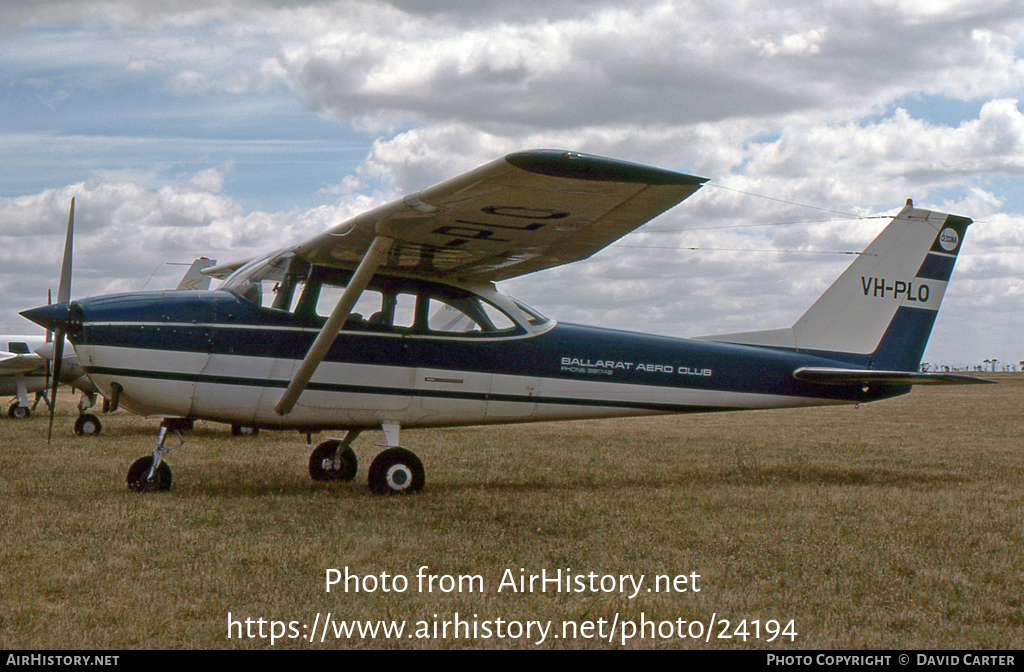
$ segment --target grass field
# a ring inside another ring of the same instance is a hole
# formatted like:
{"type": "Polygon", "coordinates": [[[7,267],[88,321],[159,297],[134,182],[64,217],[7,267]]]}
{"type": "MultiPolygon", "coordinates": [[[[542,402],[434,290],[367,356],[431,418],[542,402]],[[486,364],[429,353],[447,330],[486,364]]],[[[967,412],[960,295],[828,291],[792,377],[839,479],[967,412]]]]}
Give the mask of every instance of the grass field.
{"type": "Polygon", "coordinates": [[[410,497],[374,497],[366,489],[365,472],[381,436],[367,432],[355,444],[361,472],[354,484],[317,484],[307,477],[308,452],[298,434],[265,432],[254,438],[232,437],[225,426],[198,423],[184,447],[169,456],[175,482],[171,492],[142,495],[125,491],[128,464],[151,451],[157,424],[122,412],[103,417],[104,433],[92,439],[72,436],[73,397],[61,395],[53,444],[46,447],[46,418],[0,422],[0,648],[270,648],[270,640],[229,635],[229,617],[281,622],[274,648],[535,647],[539,637],[515,636],[511,622],[553,622],[542,647],[713,648],[1021,648],[1024,634],[1024,376],[1006,376],[997,385],[920,389],[895,400],[854,407],[406,432],[402,442],[422,458],[428,474],[425,491],[410,497]],[[496,592],[505,570],[520,570],[640,576],[699,574],[699,592],[619,592],[496,592]],[[338,619],[405,620],[408,629],[398,640],[372,636],[307,641],[315,621],[329,614],[338,619]],[[325,592],[326,571],[346,568],[360,575],[402,575],[410,580],[406,592],[325,592]],[[711,621],[716,623],[711,641],[674,636],[622,639],[628,622],[711,621]],[[431,575],[481,576],[484,592],[419,591],[415,576],[422,565],[431,575]],[[418,620],[434,626],[456,614],[479,627],[476,637],[410,637],[418,620]],[[602,619],[619,634],[603,639],[563,636],[563,622],[594,623],[596,637],[602,619]],[[766,641],[768,621],[792,622],[796,636],[766,641]],[[746,618],[748,636],[718,639],[725,618],[732,632],[746,618]],[[505,638],[482,638],[484,620],[496,635],[498,617],[509,623],[505,638]],[[761,638],[754,638],[753,620],[761,621],[761,638]]]}

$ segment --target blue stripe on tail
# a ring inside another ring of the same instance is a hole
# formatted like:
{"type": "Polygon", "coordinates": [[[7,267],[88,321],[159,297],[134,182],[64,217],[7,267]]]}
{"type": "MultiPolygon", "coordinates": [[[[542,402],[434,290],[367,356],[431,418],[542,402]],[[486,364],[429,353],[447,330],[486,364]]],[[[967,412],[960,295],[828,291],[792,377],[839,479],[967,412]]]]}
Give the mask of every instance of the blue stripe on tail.
{"type": "Polygon", "coordinates": [[[938,311],[918,309],[904,306],[899,308],[894,316],[874,353],[870,357],[869,368],[881,370],[902,371],[917,371],[924,354],[938,311]]]}

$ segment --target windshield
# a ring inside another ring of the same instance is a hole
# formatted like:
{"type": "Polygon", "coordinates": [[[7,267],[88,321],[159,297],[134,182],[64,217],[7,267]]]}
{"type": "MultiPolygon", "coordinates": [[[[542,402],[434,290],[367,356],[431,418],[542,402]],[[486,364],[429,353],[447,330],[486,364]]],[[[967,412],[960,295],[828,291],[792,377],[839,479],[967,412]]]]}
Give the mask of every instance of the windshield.
{"type": "Polygon", "coordinates": [[[282,252],[277,251],[266,256],[252,260],[231,274],[219,289],[232,291],[258,306],[285,308],[290,300],[295,276],[304,271],[305,263],[297,258],[289,251],[282,252]]]}

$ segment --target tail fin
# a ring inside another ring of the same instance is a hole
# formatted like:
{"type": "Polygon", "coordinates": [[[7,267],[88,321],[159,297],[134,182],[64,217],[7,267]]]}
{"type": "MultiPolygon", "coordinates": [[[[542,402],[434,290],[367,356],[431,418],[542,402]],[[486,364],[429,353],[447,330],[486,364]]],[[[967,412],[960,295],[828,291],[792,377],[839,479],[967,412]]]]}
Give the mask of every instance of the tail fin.
{"type": "Polygon", "coordinates": [[[192,262],[192,263],[176,289],[181,290],[204,290],[209,288],[211,281],[210,277],[201,273],[203,269],[214,266],[217,260],[212,260],[205,257],[201,257],[192,262]]]}
{"type": "Polygon", "coordinates": [[[967,228],[973,221],[967,218],[914,208],[909,201],[907,205],[794,325],[787,329],[706,336],[703,340],[813,351],[853,364],[893,371],[917,371],[967,228]]]}

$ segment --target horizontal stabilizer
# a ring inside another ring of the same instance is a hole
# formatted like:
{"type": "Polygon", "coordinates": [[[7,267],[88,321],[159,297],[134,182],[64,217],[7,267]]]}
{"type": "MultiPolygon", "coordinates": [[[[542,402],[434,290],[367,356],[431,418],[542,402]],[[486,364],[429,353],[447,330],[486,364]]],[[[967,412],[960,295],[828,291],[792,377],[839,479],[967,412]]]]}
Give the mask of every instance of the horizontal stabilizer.
{"type": "Polygon", "coordinates": [[[912,372],[876,370],[847,369],[820,367],[802,367],[795,370],[793,375],[796,379],[813,383],[842,385],[857,384],[918,385],[950,385],[994,383],[994,381],[961,374],[912,372]]]}

